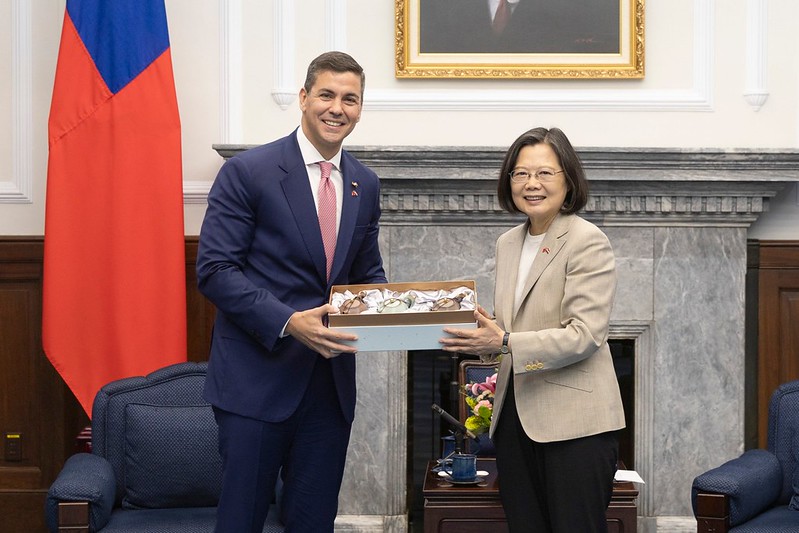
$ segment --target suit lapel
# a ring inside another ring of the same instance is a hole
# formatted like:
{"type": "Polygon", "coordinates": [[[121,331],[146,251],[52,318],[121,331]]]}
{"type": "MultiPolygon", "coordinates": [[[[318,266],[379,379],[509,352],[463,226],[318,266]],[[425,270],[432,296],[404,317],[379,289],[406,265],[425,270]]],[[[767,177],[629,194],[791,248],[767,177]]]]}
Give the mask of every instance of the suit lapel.
{"type": "MultiPolygon", "coordinates": [[[[572,219],[570,216],[559,215],[553,221],[544,238],[539,248],[524,284],[521,300],[522,302],[527,298],[533,287],[544,271],[551,263],[566,243],[568,230],[572,219]]],[[[512,316],[515,320],[518,309],[514,308],[512,316]]],[[[529,225],[525,225],[525,232],[529,230],[529,225]]],[[[521,250],[521,242],[517,248],[521,250]]],[[[518,265],[518,255],[516,264],[518,265]]]]}
{"type": "Polygon", "coordinates": [[[358,181],[359,177],[358,167],[351,160],[351,156],[343,150],[341,160],[341,170],[343,181],[343,191],[342,210],[339,225],[339,230],[336,243],[336,249],[331,274],[331,280],[335,278],[343,264],[352,241],[361,201],[360,195],[361,191],[358,181]]]}
{"type": "Polygon", "coordinates": [[[507,317],[505,322],[506,328],[512,323],[514,298],[515,291],[518,275],[518,268],[522,246],[528,226],[527,224],[522,224],[512,230],[503,246],[502,254],[505,256],[496,266],[496,272],[497,286],[496,293],[500,295],[506,295],[501,305],[501,317],[507,317]]]}
{"type": "MultiPolygon", "coordinates": [[[[283,168],[286,174],[281,183],[285,195],[304,243],[322,281],[326,283],[326,260],[316,211],[305,165],[296,142],[296,138],[292,137],[285,150],[283,168]]],[[[351,161],[351,156],[346,152],[342,152],[341,167],[343,182],[343,198],[335,254],[330,279],[334,279],[345,261],[348,250],[351,244],[360,206],[359,167],[351,161]]]]}
{"type": "Polygon", "coordinates": [[[303,242],[313,262],[322,281],[326,281],[326,262],[318,219],[306,169],[297,144],[296,133],[289,138],[284,151],[284,159],[280,166],[286,174],[281,181],[281,185],[303,242]]]}

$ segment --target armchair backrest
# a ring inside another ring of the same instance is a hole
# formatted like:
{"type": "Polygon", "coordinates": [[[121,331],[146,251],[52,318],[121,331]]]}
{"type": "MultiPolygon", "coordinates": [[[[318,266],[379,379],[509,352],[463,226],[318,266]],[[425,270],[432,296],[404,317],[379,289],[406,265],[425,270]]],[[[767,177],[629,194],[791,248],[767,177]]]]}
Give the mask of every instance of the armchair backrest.
{"type": "Polygon", "coordinates": [[[217,428],[211,407],[202,397],[208,363],[185,362],[165,367],[146,376],[121,379],[105,385],[96,395],[93,406],[92,429],[92,452],[108,460],[114,471],[117,486],[115,506],[131,508],[156,508],[216,506],[221,488],[221,461],[217,446],[217,428]]]}
{"type": "MultiPolygon", "coordinates": [[[[460,362],[458,381],[462,392],[464,385],[471,383],[482,383],[489,377],[498,371],[499,362],[483,362],[479,360],[467,360],[460,362]]],[[[469,415],[467,412],[468,407],[465,401],[459,401],[459,421],[464,422],[469,415]]]]}
{"type": "Polygon", "coordinates": [[[796,457],[799,452],[799,380],[785,383],[779,386],[772,395],[769,406],[768,424],[767,447],[778,459],[783,471],[783,484],[779,499],[779,503],[787,503],[794,493],[793,484],[795,475],[799,482],[799,475],[796,471],[797,467],[797,461],[796,457]]]}

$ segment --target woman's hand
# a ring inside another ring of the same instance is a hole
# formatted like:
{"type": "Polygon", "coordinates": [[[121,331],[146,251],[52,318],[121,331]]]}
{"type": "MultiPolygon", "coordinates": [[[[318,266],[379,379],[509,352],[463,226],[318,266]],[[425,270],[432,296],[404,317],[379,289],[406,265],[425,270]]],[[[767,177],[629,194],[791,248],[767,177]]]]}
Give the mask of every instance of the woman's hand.
{"type": "Polygon", "coordinates": [[[442,344],[442,350],[450,352],[460,352],[483,356],[493,355],[499,353],[501,348],[504,332],[496,323],[494,318],[482,307],[478,306],[474,313],[478,325],[477,329],[444,328],[444,332],[453,336],[443,338],[438,341],[442,344]]]}

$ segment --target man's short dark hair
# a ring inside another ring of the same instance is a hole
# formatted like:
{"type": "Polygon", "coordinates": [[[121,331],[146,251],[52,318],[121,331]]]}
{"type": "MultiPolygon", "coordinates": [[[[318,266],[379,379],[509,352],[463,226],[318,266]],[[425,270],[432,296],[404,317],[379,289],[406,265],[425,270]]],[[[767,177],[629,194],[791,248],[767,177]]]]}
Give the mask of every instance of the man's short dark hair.
{"type": "Polygon", "coordinates": [[[309,93],[315,83],[318,76],[321,72],[328,72],[330,71],[340,73],[351,72],[359,76],[361,80],[361,96],[365,87],[365,74],[363,69],[357,61],[349,55],[343,52],[337,51],[331,51],[322,54],[315,58],[310,64],[308,68],[304,86],[305,91],[309,93]]]}

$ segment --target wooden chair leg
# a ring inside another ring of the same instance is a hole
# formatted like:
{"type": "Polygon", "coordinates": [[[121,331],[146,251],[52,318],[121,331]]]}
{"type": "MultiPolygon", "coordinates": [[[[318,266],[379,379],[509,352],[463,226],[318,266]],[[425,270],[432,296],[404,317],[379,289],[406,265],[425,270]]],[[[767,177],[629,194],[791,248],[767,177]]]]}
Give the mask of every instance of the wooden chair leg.
{"type": "Polygon", "coordinates": [[[58,506],[58,532],[81,533],[89,533],[89,502],[61,502],[58,506]]]}

